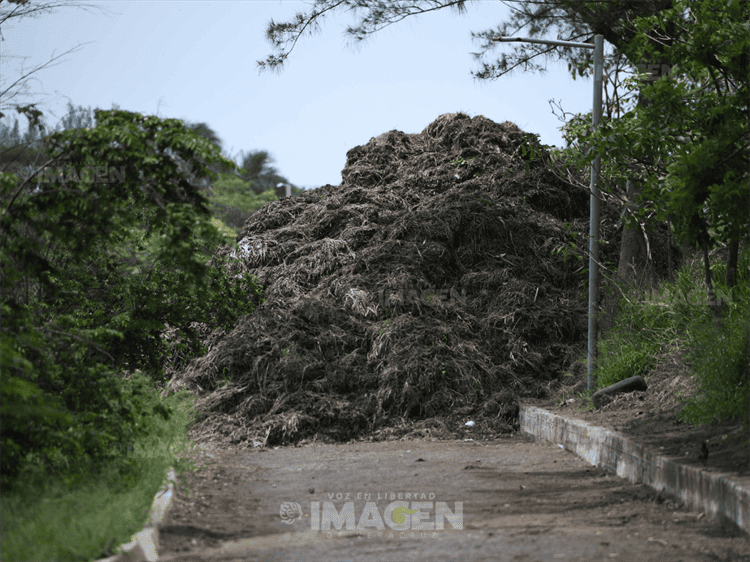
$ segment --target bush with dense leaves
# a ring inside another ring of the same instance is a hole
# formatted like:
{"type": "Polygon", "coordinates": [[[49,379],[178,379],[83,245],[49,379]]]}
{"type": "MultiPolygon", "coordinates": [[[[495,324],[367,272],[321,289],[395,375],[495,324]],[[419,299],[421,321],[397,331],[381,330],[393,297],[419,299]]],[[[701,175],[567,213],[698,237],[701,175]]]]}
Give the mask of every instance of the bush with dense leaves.
{"type": "Polygon", "coordinates": [[[70,174],[53,182],[48,176],[39,182],[0,172],[0,246],[0,324],[2,456],[3,488],[7,488],[20,476],[55,475],[70,483],[106,465],[120,467],[125,475],[135,466],[124,454],[138,437],[152,433],[154,416],[168,418],[171,412],[158,401],[157,383],[163,382],[163,364],[175,351],[162,336],[167,326],[181,330],[182,362],[204,351],[192,322],[202,322],[209,328],[231,326],[239,315],[251,313],[259,301],[260,290],[251,277],[233,278],[221,268],[205,265],[222,239],[212,222],[205,196],[180,173],[165,148],[198,165],[198,174],[207,173],[203,163],[222,160],[216,148],[175,120],[163,120],[123,111],[96,111],[97,127],[55,133],[44,140],[49,167],[69,170],[70,174]],[[84,167],[102,165],[125,171],[125,179],[116,185],[82,180],[84,167]]]}

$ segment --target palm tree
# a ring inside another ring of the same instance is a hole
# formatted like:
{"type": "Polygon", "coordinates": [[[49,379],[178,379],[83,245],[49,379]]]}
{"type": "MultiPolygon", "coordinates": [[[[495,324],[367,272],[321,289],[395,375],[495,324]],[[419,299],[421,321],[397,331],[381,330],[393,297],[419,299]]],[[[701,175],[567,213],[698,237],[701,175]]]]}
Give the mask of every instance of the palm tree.
{"type": "Polygon", "coordinates": [[[240,153],[239,161],[242,168],[247,171],[247,175],[242,177],[243,180],[252,182],[251,188],[257,196],[270,189],[275,190],[278,183],[289,183],[284,177],[280,175],[277,169],[273,166],[274,159],[266,150],[256,150],[246,154],[240,153]]]}

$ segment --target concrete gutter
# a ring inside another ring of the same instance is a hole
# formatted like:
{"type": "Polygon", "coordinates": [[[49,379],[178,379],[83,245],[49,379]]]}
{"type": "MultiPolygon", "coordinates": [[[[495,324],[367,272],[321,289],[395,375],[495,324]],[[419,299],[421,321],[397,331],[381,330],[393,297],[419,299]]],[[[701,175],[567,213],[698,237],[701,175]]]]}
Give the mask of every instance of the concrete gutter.
{"type": "Polygon", "coordinates": [[[117,554],[111,557],[96,562],[156,562],[158,558],[158,549],[159,545],[158,530],[172,506],[174,499],[174,487],[176,480],[176,475],[174,469],[170,468],[167,475],[167,479],[165,484],[155,497],[152,506],[151,514],[146,522],[143,530],[133,536],[131,542],[120,546],[117,554]]]}
{"type": "Polygon", "coordinates": [[[635,483],[643,483],[657,491],[661,491],[680,499],[689,509],[705,513],[709,518],[731,521],[746,533],[750,533],[750,491],[725,476],[709,473],[656,454],[651,450],[612,430],[595,426],[585,421],[567,418],[533,406],[521,406],[520,411],[521,432],[538,440],[545,440],[559,445],[595,466],[635,483]]]}

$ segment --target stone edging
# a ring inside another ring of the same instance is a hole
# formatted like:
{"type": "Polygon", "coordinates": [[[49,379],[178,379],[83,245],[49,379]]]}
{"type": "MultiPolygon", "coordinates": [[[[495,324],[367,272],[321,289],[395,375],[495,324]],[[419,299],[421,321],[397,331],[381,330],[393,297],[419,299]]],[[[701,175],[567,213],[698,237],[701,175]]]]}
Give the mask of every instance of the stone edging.
{"type": "Polygon", "coordinates": [[[151,513],[142,531],[134,535],[130,542],[118,548],[118,554],[108,558],[99,560],[96,562],[156,562],[158,558],[158,549],[159,545],[158,530],[172,506],[174,498],[174,487],[176,480],[175,470],[170,466],[165,484],[155,497],[152,506],[151,513]]]}
{"type": "Polygon", "coordinates": [[[708,517],[729,520],[746,533],[750,533],[750,491],[727,477],[703,471],[656,454],[651,450],[612,430],[595,426],[583,420],[569,419],[534,406],[520,406],[520,431],[537,439],[549,441],[558,444],[593,465],[635,483],[642,483],[680,499],[689,509],[704,512],[708,517]]]}

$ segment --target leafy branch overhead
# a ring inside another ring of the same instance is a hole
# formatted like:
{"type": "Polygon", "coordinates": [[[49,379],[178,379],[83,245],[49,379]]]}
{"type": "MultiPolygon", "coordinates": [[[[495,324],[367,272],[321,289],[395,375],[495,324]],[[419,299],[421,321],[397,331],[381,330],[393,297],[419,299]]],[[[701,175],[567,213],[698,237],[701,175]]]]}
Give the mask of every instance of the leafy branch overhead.
{"type": "MultiPolygon", "coordinates": [[[[566,0],[552,0],[541,2],[530,0],[509,0],[501,2],[510,9],[510,19],[494,28],[471,33],[472,38],[480,44],[480,51],[471,54],[481,63],[481,70],[471,72],[476,79],[496,79],[518,68],[544,72],[544,66],[531,61],[538,57],[567,60],[572,76],[585,76],[593,64],[593,53],[589,50],[531,44],[515,44],[512,55],[503,53],[495,62],[483,62],[484,58],[499,45],[491,40],[496,36],[515,36],[526,35],[539,38],[552,36],[569,41],[589,40],[596,34],[602,34],[606,41],[618,48],[634,39],[635,31],[627,24],[636,17],[656,13],[671,5],[671,0],[650,0],[619,2],[586,2],[566,0]]],[[[467,13],[470,3],[465,0],[450,1],[432,0],[393,1],[361,0],[315,0],[307,12],[298,12],[290,22],[270,22],[265,34],[275,53],[258,62],[259,70],[280,70],[300,39],[320,31],[323,20],[334,12],[351,12],[357,20],[356,24],[347,27],[345,33],[353,42],[361,42],[384,28],[408,18],[447,8],[455,10],[458,15],[467,13]]],[[[616,53],[607,57],[607,67],[618,57],[616,53]]]]}
{"type": "Polygon", "coordinates": [[[256,61],[260,69],[279,70],[301,37],[320,31],[320,23],[331,13],[339,9],[356,13],[367,10],[358,27],[348,27],[345,32],[357,41],[362,41],[368,35],[412,15],[425,13],[448,7],[454,8],[460,13],[465,12],[466,0],[443,1],[431,0],[420,2],[344,0],[315,0],[308,13],[300,12],[296,13],[292,22],[276,23],[272,19],[266,32],[266,37],[278,54],[268,56],[265,61],[256,61]]]}
{"type": "Polygon", "coordinates": [[[639,89],[649,102],[617,119],[604,119],[601,128],[594,130],[585,116],[568,124],[568,135],[595,148],[582,158],[578,151],[575,158],[582,164],[590,162],[597,154],[602,156],[603,175],[619,181],[638,176],[644,184],[642,207],[639,212],[640,220],[652,214],[663,220],[672,217],[678,237],[689,243],[706,241],[708,234],[722,242],[747,230],[748,216],[747,170],[748,166],[748,83],[750,35],[746,22],[750,16],[750,5],[736,1],[731,4],[718,0],[705,0],[699,4],[679,1],[657,16],[642,18],[633,24],[638,33],[627,49],[632,59],[653,60],[665,58],[673,63],[673,73],[647,85],[634,78],[624,83],[630,90],[639,89]],[[676,29],[677,36],[666,37],[662,28],[676,29]]]}

